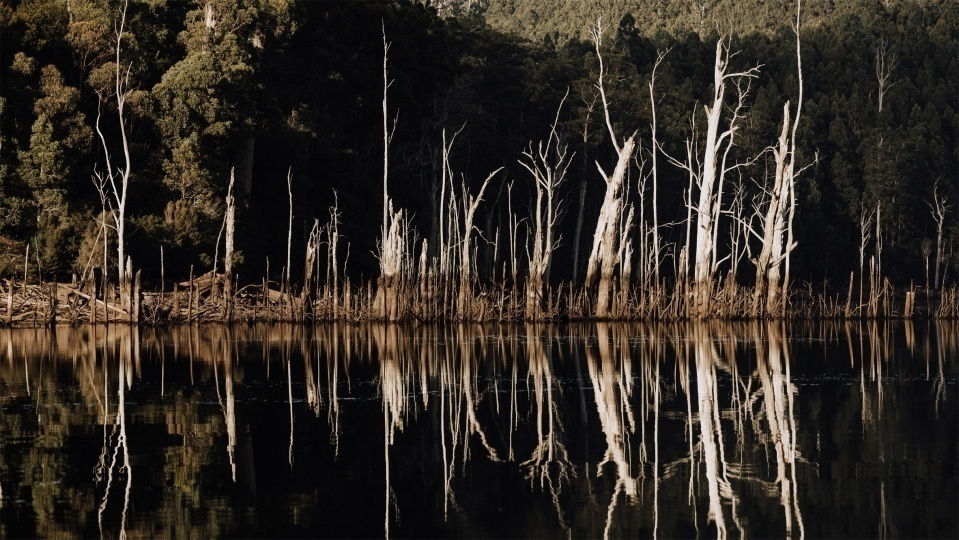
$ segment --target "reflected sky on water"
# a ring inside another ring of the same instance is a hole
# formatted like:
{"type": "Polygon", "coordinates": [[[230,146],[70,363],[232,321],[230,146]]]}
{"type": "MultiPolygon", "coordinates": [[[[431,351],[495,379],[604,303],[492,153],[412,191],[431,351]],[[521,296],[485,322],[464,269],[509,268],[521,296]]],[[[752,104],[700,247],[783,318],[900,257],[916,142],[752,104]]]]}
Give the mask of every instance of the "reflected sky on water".
{"type": "Polygon", "coordinates": [[[0,329],[0,537],[174,537],[248,536],[375,537],[959,537],[959,461],[957,388],[959,325],[952,323],[872,322],[846,323],[716,323],[420,326],[363,325],[137,328],[0,329]]]}

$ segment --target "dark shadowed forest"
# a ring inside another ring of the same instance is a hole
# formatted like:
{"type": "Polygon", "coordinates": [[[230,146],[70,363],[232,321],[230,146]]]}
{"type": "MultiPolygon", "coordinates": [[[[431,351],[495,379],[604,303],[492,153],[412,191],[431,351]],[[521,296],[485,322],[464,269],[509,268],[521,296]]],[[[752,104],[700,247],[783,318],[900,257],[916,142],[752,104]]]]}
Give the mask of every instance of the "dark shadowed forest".
{"type": "MultiPolygon", "coordinates": [[[[266,306],[275,292],[298,297],[289,310],[337,318],[360,312],[381,318],[459,318],[780,316],[795,311],[825,315],[911,315],[920,298],[941,298],[928,311],[954,315],[957,298],[936,293],[959,282],[959,3],[952,0],[742,1],[562,2],[499,0],[415,2],[319,2],[275,0],[3,0],[0,5],[0,273],[11,298],[17,283],[73,282],[83,287],[104,275],[120,286],[121,312],[137,271],[146,290],[170,291],[189,279],[191,318],[195,277],[209,276],[211,295],[238,299],[251,285],[266,306]]],[[[83,289],[97,298],[101,285],[83,289]]]]}

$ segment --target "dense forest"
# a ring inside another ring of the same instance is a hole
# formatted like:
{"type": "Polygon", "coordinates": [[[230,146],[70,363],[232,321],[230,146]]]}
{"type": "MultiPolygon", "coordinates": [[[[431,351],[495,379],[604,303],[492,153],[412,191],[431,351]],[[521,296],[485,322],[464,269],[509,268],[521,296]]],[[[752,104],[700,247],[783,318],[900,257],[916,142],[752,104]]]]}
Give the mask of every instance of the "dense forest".
{"type": "Polygon", "coordinates": [[[117,269],[117,233],[147,283],[206,272],[224,263],[240,284],[285,277],[295,284],[319,279],[303,261],[365,283],[384,274],[393,212],[384,207],[384,161],[388,161],[389,200],[408,233],[405,266],[443,264],[446,248],[456,247],[465,276],[484,282],[580,282],[594,272],[590,249],[609,208],[603,194],[619,171],[623,187],[611,228],[619,230],[618,259],[595,264],[617,268],[620,290],[653,278],[675,283],[692,263],[690,227],[697,214],[713,221],[710,278],[753,283],[763,246],[761,223],[782,164],[795,172],[795,184],[782,193],[789,199],[786,279],[823,291],[845,291],[852,271],[864,288],[868,265],[898,287],[954,284],[959,272],[959,4],[951,0],[807,0],[798,21],[795,1],[546,2],[534,0],[495,0],[373,3],[246,0],[167,1],[163,0],[3,0],[0,14],[0,275],[54,280],[85,279],[96,265],[117,269]],[[712,129],[710,111],[721,115],[726,137],[719,186],[706,212],[694,202],[712,129]],[[537,171],[553,174],[548,203],[540,203],[537,171]],[[724,95],[716,84],[720,66],[735,73],[724,95]],[[334,264],[309,257],[321,245],[334,264]],[[226,215],[235,229],[224,247],[226,215]]]}

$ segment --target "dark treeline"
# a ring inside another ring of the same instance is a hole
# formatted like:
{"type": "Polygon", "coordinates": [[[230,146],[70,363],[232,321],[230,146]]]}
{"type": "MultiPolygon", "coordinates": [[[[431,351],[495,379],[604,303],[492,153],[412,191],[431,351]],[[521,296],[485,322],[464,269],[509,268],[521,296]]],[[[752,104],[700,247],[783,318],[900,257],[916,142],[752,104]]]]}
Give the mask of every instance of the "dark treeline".
{"type": "MultiPolygon", "coordinates": [[[[4,0],[0,13],[0,275],[62,280],[87,276],[103,262],[104,230],[108,236],[107,265],[116,273],[116,230],[108,227],[119,206],[96,189],[110,156],[114,170],[130,172],[125,235],[127,252],[148,283],[208,273],[225,255],[222,238],[231,174],[235,177],[236,225],[232,270],[240,284],[281,279],[289,259],[291,282],[302,283],[311,229],[331,222],[331,206],[339,212],[337,265],[355,280],[376,280],[383,223],[383,39],[389,41],[389,198],[404,211],[416,236],[438,247],[443,188],[464,183],[474,197],[491,172],[505,168],[491,179],[474,218],[477,279],[496,282],[526,278],[536,195],[534,179],[519,160],[544,140],[566,149],[567,172],[555,195],[560,209],[548,282],[581,281],[606,190],[596,164],[609,172],[617,161],[598,91],[599,61],[589,31],[600,15],[607,27],[601,44],[611,127],[622,140],[635,131],[636,149],[626,170],[624,197],[636,214],[628,231],[633,257],[642,262],[650,228],[655,226],[663,249],[655,271],[674,279],[686,241],[689,173],[667,159],[686,157],[686,142],[704,139],[717,39],[726,38],[734,71],[753,69],[728,159],[745,165],[732,171],[719,204],[717,274],[752,283],[758,239],[741,230],[773,180],[784,103],[798,99],[794,2],[720,2],[692,9],[684,2],[665,0],[628,9],[613,1],[600,12],[583,4],[524,1],[411,3],[133,0],[129,3],[118,57],[116,31],[125,5],[103,0],[4,0]],[[667,51],[656,71],[657,199],[653,201],[650,82],[659,54],[667,51]],[[124,162],[116,94],[117,72],[128,84],[124,111],[130,158],[124,162]]],[[[811,1],[803,6],[801,31],[804,92],[796,139],[795,248],[791,256],[792,283],[845,292],[852,271],[864,288],[870,256],[882,260],[882,274],[899,287],[954,282],[959,268],[959,89],[959,6],[953,1],[811,1]]],[[[634,279],[646,279],[649,265],[635,262],[634,279]]],[[[736,106],[732,90],[723,107],[736,106]]]]}

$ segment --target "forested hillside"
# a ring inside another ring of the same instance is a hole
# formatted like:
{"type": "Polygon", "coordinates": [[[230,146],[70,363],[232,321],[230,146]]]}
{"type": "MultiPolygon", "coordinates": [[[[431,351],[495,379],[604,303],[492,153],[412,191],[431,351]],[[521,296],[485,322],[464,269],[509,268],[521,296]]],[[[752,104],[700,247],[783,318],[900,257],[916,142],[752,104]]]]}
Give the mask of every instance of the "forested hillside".
{"type": "MultiPolygon", "coordinates": [[[[240,282],[278,276],[290,257],[294,281],[302,274],[303,257],[313,222],[330,223],[330,206],[338,204],[339,262],[353,278],[376,279],[383,207],[383,40],[388,41],[389,198],[410,217],[414,235],[438,246],[446,185],[477,194],[483,181],[496,170],[475,213],[475,263],[480,279],[525,275],[536,196],[533,177],[519,160],[547,139],[567,150],[567,174],[555,193],[558,204],[551,281],[583,276],[605,188],[597,166],[610,172],[618,159],[608,131],[624,138],[635,132],[635,148],[625,172],[624,199],[635,215],[626,229],[639,278],[649,231],[656,229],[663,251],[655,269],[670,277],[680,272],[680,249],[688,238],[690,173],[677,165],[706,138],[706,106],[713,102],[716,41],[725,37],[733,71],[755,70],[743,81],[738,123],[726,158],[733,167],[718,201],[717,273],[751,282],[759,243],[747,229],[773,179],[785,103],[799,100],[794,1],[549,2],[541,0],[494,0],[384,3],[247,0],[131,0],[123,17],[124,3],[112,0],[3,0],[0,14],[0,274],[66,279],[103,264],[104,229],[109,240],[108,267],[116,266],[116,217],[120,204],[109,188],[109,174],[130,176],[124,201],[126,250],[150,280],[159,278],[162,247],[166,277],[206,272],[223,253],[222,229],[232,169],[236,182],[236,249],[233,268],[240,282]],[[611,125],[607,127],[597,85],[600,67],[590,32],[600,17],[606,26],[601,45],[611,125]],[[658,149],[653,148],[650,81],[661,52],[654,88],[658,149]],[[292,204],[291,256],[286,251],[292,204]]],[[[845,287],[849,274],[879,254],[883,273],[898,284],[925,284],[937,270],[949,282],[959,276],[959,3],[952,0],[810,0],[803,5],[800,29],[804,86],[796,140],[792,280],[845,287]]],[[[732,88],[720,107],[729,114],[738,105],[732,88]]]]}

